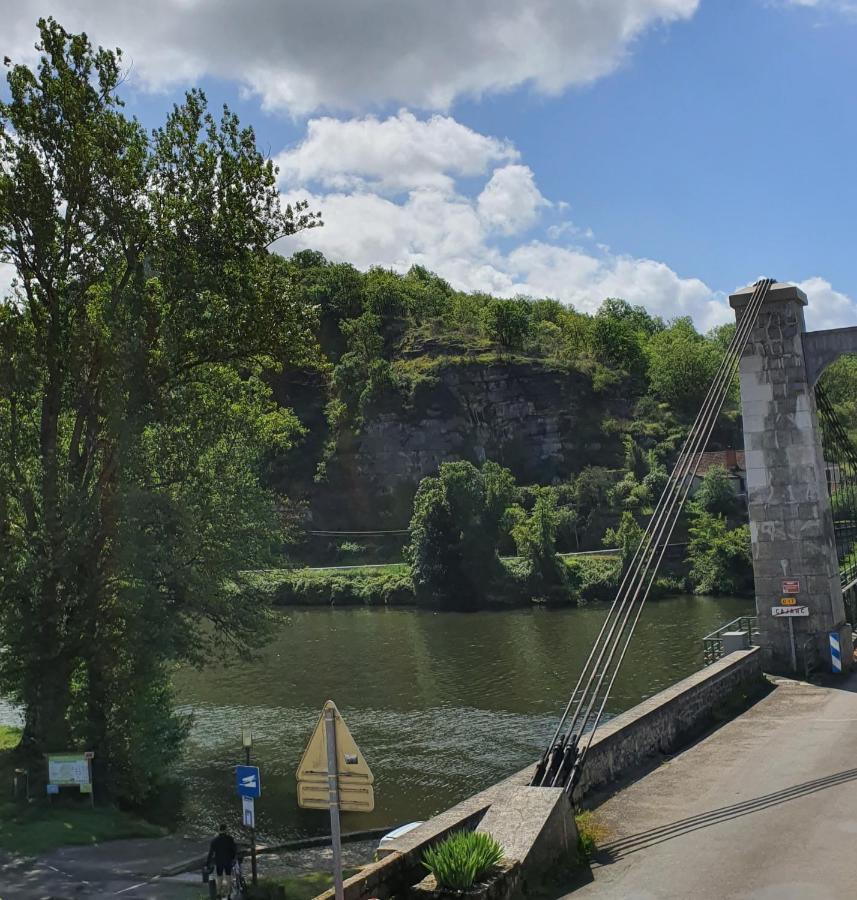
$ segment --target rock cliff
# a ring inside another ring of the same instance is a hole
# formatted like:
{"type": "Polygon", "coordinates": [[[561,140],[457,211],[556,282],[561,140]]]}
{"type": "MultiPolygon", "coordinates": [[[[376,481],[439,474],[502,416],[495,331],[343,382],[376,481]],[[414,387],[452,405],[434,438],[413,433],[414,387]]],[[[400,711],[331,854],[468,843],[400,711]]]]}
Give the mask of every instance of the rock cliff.
{"type": "MultiPolygon", "coordinates": [[[[521,484],[558,482],[588,465],[619,465],[621,458],[621,443],[605,425],[605,417],[626,417],[629,411],[621,400],[609,400],[594,392],[590,376],[571,369],[547,365],[539,360],[441,361],[421,383],[409,402],[367,417],[358,433],[341,436],[328,463],[325,483],[305,485],[313,526],[330,529],[404,527],[410,516],[413,495],[421,478],[434,473],[441,462],[464,459],[478,464],[489,458],[509,468],[521,484]]],[[[295,407],[304,420],[322,404],[321,397],[311,403],[308,396],[295,407]]],[[[306,461],[312,454],[312,441],[299,451],[306,461]]],[[[280,395],[283,402],[295,401],[288,389],[280,395]]]]}

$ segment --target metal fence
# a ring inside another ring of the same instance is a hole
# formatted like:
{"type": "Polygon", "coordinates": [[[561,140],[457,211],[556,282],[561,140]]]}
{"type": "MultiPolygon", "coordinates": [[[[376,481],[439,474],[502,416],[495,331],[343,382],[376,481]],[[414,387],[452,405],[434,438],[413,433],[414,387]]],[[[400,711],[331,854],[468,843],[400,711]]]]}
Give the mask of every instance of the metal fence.
{"type": "Polygon", "coordinates": [[[743,631],[747,633],[749,646],[758,646],[758,628],[756,616],[742,616],[722,626],[703,638],[703,662],[705,666],[712,664],[723,657],[724,649],[723,634],[729,632],[743,631]]]}

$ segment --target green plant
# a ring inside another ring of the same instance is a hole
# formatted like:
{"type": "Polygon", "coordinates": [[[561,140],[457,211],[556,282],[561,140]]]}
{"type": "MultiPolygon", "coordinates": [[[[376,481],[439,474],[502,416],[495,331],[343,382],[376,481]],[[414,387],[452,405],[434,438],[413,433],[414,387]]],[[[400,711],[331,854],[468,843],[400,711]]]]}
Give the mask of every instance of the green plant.
{"type": "Polygon", "coordinates": [[[439,888],[450,890],[466,890],[500,863],[504,853],[501,847],[490,835],[484,833],[460,831],[452,834],[437,845],[425,851],[423,855],[423,864],[435,878],[439,888]]]}
{"type": "Polygon", "coordinates": [[[601,823],[591,811],[584,811],[575,816],[575,821],[578,833],[578,841],[581,854],[587,859],[591,859],[596,851],[599,842],[603,842],[609,837],[609,833],[605,826],[601,823]]]}

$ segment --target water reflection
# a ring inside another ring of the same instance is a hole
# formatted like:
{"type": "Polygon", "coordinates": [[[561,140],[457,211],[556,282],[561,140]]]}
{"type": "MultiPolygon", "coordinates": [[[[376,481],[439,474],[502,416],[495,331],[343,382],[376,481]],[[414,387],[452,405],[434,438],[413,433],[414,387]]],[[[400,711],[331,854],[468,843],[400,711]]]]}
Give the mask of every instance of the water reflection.
{"type": "MultiPolygon", "coordinates": [[[[285,615],[274,641],[252,662],[178,675],[177,689],[182,708],[194,713],[194,726],[182,774],[188,786],[187,830],[211,830],[217,819],[238,820],[240,807],[233,793],[231,768],[240,758],[240,726],[246,722],[254,727],[254,759],[262,767],[263,797],[257,804],[257,825],[266,839],[282,839],[327,831],[326,814],[296,809],[294,769],[325,699],[335,699],[376,775],[376,810],[373,814],[344,816],[345,830],[398,823],[428,816],[533,760],[548,738],[606,613],[604,607],[591,606],[575,610],[520,610],[471,614],[375,609],[294,610],[285,615]]],[[[609,713],[614,715],[701,667],[701,636],[732,618],[750,612],[751,602],[728,598],[676,597],[648,605],[610,702],[609,713]]]]}

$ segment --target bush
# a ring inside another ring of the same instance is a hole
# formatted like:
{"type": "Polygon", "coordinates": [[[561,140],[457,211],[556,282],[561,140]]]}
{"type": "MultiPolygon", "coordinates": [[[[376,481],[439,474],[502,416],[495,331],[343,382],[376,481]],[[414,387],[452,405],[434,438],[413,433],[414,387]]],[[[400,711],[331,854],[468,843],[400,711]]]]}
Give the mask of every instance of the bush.
{"type": "Polygon", "coordinates": [[[562,521],[562,514],[558,509],[555,492],[545,488],[538,488],[535,492],[536,499],[529,517],[522,513],[512,529],[512,535],[517,547],[519,555],[531,563],[534,575],[550,586],[564,583],[565,568],[555,554],[557,532],[562,521]]]}
{"type": "Polygon", "coordinates": [[[425,851],[423,855],[423,864],[435,878],[440,889],[459,891],[467,890],[478,880],[482,878],[501,862],[503,855],[503,851],[499,844],[488,834],[462,831],[452,834],[437,845],[425,851]]]}
{"type": "Polygon", "coordinates": [[[409,526],[410,543],[405,553],[411,564],[411,574],[418,599],[430,605],[443,604],[474,607],[487,593],[500,570],[497,547],[508,531],[508,511],[518,495],[514,480],[509,471],[490,461],[478,469],[468,461],[442,463],[436,477],[422,478],[414,500],[414,512],[409,526]]]}
{"type": "Polygon", "coordinates": [[[276,606],[297,605],[305,606],[406,605],[415,603],[413,586],[406,567],[401,564],[343,571],[339,570],[314,571],[307,569],[269,571],[243,574],[234,589],[253,596],[259,603],[276,606]]]}
{"type": "Polygon", "coordinates": [[[705,473],[699,486],[694,495],[694,499],[698,506],[708,514],[729,516],[737,507],[736,497],[729,474],[723,465],[713,465],[705,473]]]}
{"type": "Polygon", "coordinates": [[[745,526],[730,530],[724,517],[715,516],[697,508],[692,514],[692,523],[689,530],[690,539],[688,561],[691,565],[690,580],[695,594],[747,594],[752,592],[753,580],[751,548],[749,528],[745,526]]]}

